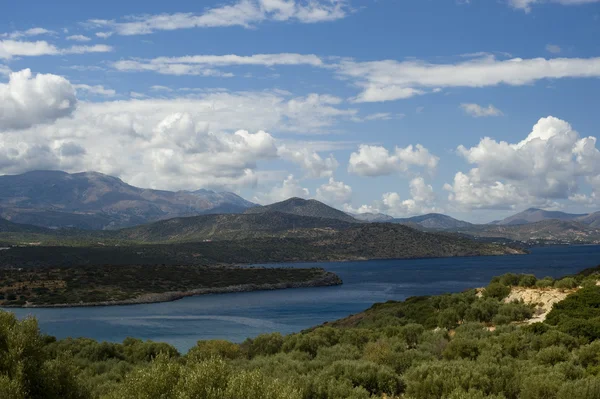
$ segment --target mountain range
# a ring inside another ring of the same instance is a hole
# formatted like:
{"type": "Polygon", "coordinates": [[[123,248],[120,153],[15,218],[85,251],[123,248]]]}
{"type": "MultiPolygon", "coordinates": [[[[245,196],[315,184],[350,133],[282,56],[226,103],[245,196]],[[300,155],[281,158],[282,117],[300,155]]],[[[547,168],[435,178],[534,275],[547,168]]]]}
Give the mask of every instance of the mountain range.
{"type": "Polygon", "coordinates": [[[600,212],[588,214],[575,214],[531,208],[501,220],[481,225],[469,223],[438,213],[433,213],[406,218],[395,218],[381,213],[349,214],[314,200],[291,198],[274,204],[259,206],[231,192],[217,192],[204,189],[177,192],[139,188],[125,183],[117,178],[94,172],[87,172],[71,174],[59,171],[35,171],[17,175],[0,175],[0,232],[46,234],[45,228],[73,228],[81,230],[121,230],[117,236],[107,235],[113,238],[147,242],[234,239],[247,239],[263,237],[311,237],[328,232],[346,229],[355,224],[374,223],[402,224],[419,230],[452,232],[482,238],[500,238],[522,241],[595,242],[600,241],[600,212]]]}
{"type": "Polygon", "coordinates": [[[153,221],[176,217],[212,213],[240,213],[256,205],[231,192],[217,192],[206,190],[172,192],[161,190],[144,189],[132,186],[117,178],[99,173],[89,172],[71,174],[59,171],[34,171],[18,175],[8,175],[0,176],[0,216],[13,222],[53,228],[71,227],[94,230],[113,229],[147,223],[153,221]]]}

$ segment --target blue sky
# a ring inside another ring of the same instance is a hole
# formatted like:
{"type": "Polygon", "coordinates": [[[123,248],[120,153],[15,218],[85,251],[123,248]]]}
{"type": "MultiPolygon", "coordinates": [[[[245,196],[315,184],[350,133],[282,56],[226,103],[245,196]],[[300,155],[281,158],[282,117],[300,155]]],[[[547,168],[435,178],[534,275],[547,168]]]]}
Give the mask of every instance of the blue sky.
{"type": "Polygon", "coordinates": [[[345,1],[341,0],[234,0],[230,1],[155,1],[53,2],[35,1],[14,5],[0,19],[0,173],[13,174],[35,169],[93,170],[117,176],[134,185],[171,190],[206,188],[236,191],[251,200],[267,203],[295,196],[315,198],[351,212],[381,212],[401,217],[435,211],[472,221],[489,221],[532,206],[578,212],[597,211],[600,201],[600,153],[595,141],[600,127],[600,0],[345,1]]]}

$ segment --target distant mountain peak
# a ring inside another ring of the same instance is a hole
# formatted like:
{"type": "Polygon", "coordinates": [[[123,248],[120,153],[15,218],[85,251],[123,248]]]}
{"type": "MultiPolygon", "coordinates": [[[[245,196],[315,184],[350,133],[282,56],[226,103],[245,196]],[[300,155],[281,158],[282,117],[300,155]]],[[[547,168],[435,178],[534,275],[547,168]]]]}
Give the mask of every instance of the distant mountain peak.
{"type": "Polygon", "coordinates": [[[503,225],[518,225],[534,223],[549,220],[563,220],[561,221],[574,220],[585,216],[588,214],[574,214],[557,211],[550,211],[532,207],[501,220],[493,222],[490,224],[503,225]]]}
{"type": "Polygon", "coordinates": [[[344,212],[329,206],[319,201],[312,199],[309,200],[297,197],[292,197],[277,203],[248,209],[245,214],[256,213],[279,212],[293,214],[301,216],[305,216],[335,219],[353,223],[360,222],[344,212]]]}
{"type": "Polygon", "coordinates": [[[208,190],[199,190],[195,192],[158,190],[140,188],[129,185],[116,177],[93,171],[88,171],[69,174],[63,171],[47,170],[37,170],[18,175],[8,175],[0,176],[0,216],[15,222],[45,227],[76,227],[84,229],[111,229],[142,224],[163,219],[212,213],[241,213],[248,208],[256,205],[232,193],[218,193],[208,190]]]}
{"type": "Polygon", "coordinates": [[[472,224],[467,222],[450,217],[450,216],[438,213],[431,213],[412,217],[394,219],[393,222],[413,226],[419,226],[423,228],[439,230],[451,230],[464,228],[472,226],[472,224]]]}

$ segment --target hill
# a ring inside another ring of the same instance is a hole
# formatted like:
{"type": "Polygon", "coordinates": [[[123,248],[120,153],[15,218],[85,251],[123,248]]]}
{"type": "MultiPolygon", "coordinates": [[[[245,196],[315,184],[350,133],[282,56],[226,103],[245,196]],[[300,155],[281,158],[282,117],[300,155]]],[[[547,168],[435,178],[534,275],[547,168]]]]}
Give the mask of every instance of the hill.
{"type": "Polygon", "coordinates": [[[355,214],[347,213],[351,216],[356,219],[360,221],[369,222],[389,222],[394,220],[395,219],[391,216],[381,213],[361,213],[355,214]]]}
{"type": "MultiPolygon", "coordinates": [[[[25,372],[12,372],[3,376],[5,398],[17,398],[173,398],[366,399],[380,398],[523,399],[596,399],[600,390],[600,290],[597,271],[558,279],[508,273],[494,278],[486,288],[433,296],[421,296],[375,304],[365,311],[293,334],[269,333],[250,338],[241,343],[218,340],[201,340],[184,355],[168,344],[127,337],[122,343],[98,342],[88,338],[55,339],[41,333],[35,320],[18,318],[14,315],[0,310],[0,329],[6,337],[0,347],[0,355],[9,371],[31,365],[25,372]],[[540,307],[538,296],[520,302],[514,294],[525,291],[543,295],[556,294],[552,308],[546,318],[533,323],[540,307]]],[[[77,290],[92,280],[102,288],[120,287],[123,297],[146,291],[150,287],[157,292],[174,287],[188,288],[210,285],[218,289],[229,282],[250,281],[261,287],[269,279],[272,287],[282,280],[313,284],[336,284],[335,276],[324,276],[323,270],[313,269],[229,269],[223,270],[224,279],[212,268],[153,267],[149,268],[125,268],[124,281],[113,278],[117,273],[97,273],[94,269],[56,270],[40,273],[8,271],[15,289],[25,294],[21,297],[40,303],[61,300],[36,287],[53,283],[58,294],[68,300],[87,299],[92,293],[77,290]],[[23,273],[29,285],[19,284],[23,273]]],[[[93,296],[114,298],[115,292],[97,291],[93,296]]],[[[12,292],[4,294],[11,302],[25,301],[12,292]]]]}
{"type": "Polygon", "coordinates": [[[341,220],[316,217],[303,216],[275,211],[260,213],[204,215],[194,217],[176,218],[121,230],[117,234],[118,238],[140,242],[175,242],[213,240],[236,240],[272,237],[313,237],[349,228],[353,223],[346,222],[341,220]]]}
{"type": "Polygon", "coordinates": [[[474,225],[468,228],[462,229],[458,229],[459,232],[479,237],[501,237],[516,241],[545,243],[544,242],[569,244],[578,243],[600,243],[600,229],[588,226],[582,223],[575,221],[551,219],[529,224],[505,225],[474,225]]]}
{"type": "Polygon", "coordinates": [[[491,224],[502,225],[517,225],[540,222],[541,221],[554,219],[557,220],[575,220],[579,218],[587,216],[586,214],[573,214],[557,211],[548,211],[536,208],[531,208],[501,220],[492,222],[491,224]]]}
{"type": "Polygon", "coordinates": [[[168,218],[209,213],[221,213],[242,212],[246,209],[256,205],[232,193],[219,193],[208,190],[174,192],[139,188],[130,185],[117,178],[99,173],[89,172],[71,174],[59,171],[34,171],[23,174],[0,176],[0,216],[14,222],[52,228],[73,227],[84,229],[111,229],[142,224],[168,218]]]}
{"type": "Polygon", "coordinates": [[[456,219],[446,215],[435,213],[428,214],[407,218],[397,218],[392,220],[393,223],[405,224],[412,226],[419,226],[426,229],[445,230],[463,229],[472,226],[472,224],[467,222],[456,219]]]}
{"type": "Polygon", "coordinates": [[[576,220],[579,222],[594,228],[600,228],[600,212],[596,212],[594,213],[588,214],[584,216],[578,217],[576,220]]]}
{"type": "Polygon", "coordinates": [[[251,208],[245,211],[246,214],[262,214],[270,212],[278,212],[296,215],[328,219],[335,219],[351,223],[356,223],[359,221],[347,214],[341,211],[324,204],[316,200],[307,200],[300,198],[294,197],[281,202],[276,203],[269,205],[251,208]]]}

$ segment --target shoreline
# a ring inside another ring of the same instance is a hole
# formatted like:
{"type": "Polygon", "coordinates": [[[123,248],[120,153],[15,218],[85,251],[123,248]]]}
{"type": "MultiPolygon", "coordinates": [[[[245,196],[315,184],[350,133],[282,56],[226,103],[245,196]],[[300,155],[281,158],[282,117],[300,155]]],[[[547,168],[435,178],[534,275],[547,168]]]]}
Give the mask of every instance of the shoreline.
{"type": "Polygon", "coordinates": [[[35,308],[62,308],[85,307],[123,306],[158,303],[175,301],[192,296],[261,291],[301,288],[337,286],[344,284],[339,276],[332,272],[325,272],[324,275],[312,280],[297,282],[284,282],[273,284],[244,284],[220,287],[204,288],[200,288],[188,291],[174,291],[159,293],[149,293],[133,298],[123,300],[92,302],[69,303],[57,304],[35,304],[13,305],[1,305],[0,309],[13,309],[18,308],[22,309],[35,308]]]}

